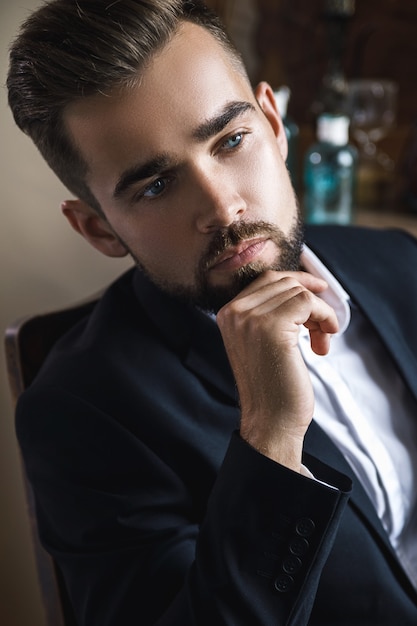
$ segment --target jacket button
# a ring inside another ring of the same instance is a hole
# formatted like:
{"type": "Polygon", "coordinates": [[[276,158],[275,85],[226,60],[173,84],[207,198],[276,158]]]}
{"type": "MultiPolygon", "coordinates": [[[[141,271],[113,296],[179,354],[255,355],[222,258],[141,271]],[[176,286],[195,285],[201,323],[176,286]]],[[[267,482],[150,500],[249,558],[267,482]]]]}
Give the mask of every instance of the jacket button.
{"type": "Polygon", "coordinates": [[[313,521],[309,518],[300,518],[296,523],[295,529],[297,534],[302,537],[309,537],[314,533],[315,529],[315,525],[313,521]]]}
{"type": "Polygon", "coordinates": [[[296,574],[301,567],[302,566],[302,562],[298,557],[294,556],[288,556],[283,562],[282,567],[285,573],[293,575],[296,574]]]}
{"type": "Polygon", "coordinates": [[[285,593],[289,591],[293,585],[294,581],[291,576],[283,574],[275,579],[274,584],[276,590],[281,593],[285,593]]]}
{"type": "Polygon", "coordinates": [[[309,542],[304,538],[299,537],[291,540],[289,545],[289,549],[292,554],[298,557],[305,555],[309,549],[309,542]]]}

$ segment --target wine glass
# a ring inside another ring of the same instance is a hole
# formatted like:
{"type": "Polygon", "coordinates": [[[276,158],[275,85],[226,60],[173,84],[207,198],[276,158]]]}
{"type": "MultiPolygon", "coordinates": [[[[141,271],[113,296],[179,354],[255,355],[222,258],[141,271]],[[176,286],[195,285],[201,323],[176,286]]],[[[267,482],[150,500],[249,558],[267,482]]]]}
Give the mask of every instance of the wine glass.
{"type": "Polygon", "coordinates": [[[394,161],[387,155],[378,151],[375,144],[389,133],[395,124],[398,86],[394,81],[383,79],[357,79],[348,82],[345,104],[346,114],[350,117],[351,131],[359,146],[359,156],[364,161],[373,161],[388,171],[394,169],[394,161]]]}

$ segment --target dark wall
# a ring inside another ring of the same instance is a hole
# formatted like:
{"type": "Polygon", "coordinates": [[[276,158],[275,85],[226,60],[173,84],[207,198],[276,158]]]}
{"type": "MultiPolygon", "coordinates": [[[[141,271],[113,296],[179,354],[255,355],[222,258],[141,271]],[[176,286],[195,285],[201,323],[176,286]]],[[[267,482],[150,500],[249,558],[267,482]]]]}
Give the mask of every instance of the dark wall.
{"type": "MultiPolygon", "coordinates": [[[[255,0],[260,13],[260,22],[258,26],[257,47],[260,57],[257,78],[264,78],[275,85],[287,83],[292,91],[291,114],[301,123],[309,121],[312,105],[317,96],[321,80],[327,66],[328,56],[326,21],[323,15],[323,2],[319,0],[255,0]]],[[[343,57],[343,67],[347,77],[389,78],[399,82],[398,124],[407,124],[417,118],[417,2],[413,0],[355,0],[355,14],[347,22],[345,47],[343,57]]]]}
{"type": "MultiPolygon", "coordinates": [[[[285,83],[291,88],[292,94],[290,109],[291,115],[301,124],[311,121],[311,108],[318,95],[321,81],[328,62],[328,49],[326,35],[326,22],[323,16],[324,0],[249,0],[258,12],[258,22],[253,30],[254,41],[250,45],[257,53],[257,68],[252,77],[254,82],[263,79],[268,80],[275,88],[285,83]]],[[[354,15],[348,20],[343,58],[343,67],[347,77],[376,77],[393,79],[399,83],[399,101],[398,124],[408,124],[417,118],[417,0],[350,0],[355,8],[354,15]]],[[[206,0],[209,5],[216,9],[230,26],[231,33],[237,26],[232,22],[238,18],[243,0],[206,0]]]]}

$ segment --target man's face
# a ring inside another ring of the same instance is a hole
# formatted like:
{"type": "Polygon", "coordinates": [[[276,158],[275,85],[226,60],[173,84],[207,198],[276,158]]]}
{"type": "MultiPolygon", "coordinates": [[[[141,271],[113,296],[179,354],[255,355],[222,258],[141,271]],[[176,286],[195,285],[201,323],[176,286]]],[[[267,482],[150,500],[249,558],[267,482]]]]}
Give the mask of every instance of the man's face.
{"type": "Polygon", "coordinates": [[[301,232],[297,205],[285,164],[286,148],[285,134],[269,86],[263,83],[253,92],[246,80],[234,67],[225,51],[209,33],[195,25],[185,22],[172,40],[150,63],[137,86],[127,91],[92,97],[71,105],[66,111],[65,120],[70,133],[89,166],[87,182],[98,201],[113,232],[153,281],[168,292],[187,299],[205,308],[217,309],[239,292],[244,285],[267,268],[297,269],[301,244],[301,232]]]}

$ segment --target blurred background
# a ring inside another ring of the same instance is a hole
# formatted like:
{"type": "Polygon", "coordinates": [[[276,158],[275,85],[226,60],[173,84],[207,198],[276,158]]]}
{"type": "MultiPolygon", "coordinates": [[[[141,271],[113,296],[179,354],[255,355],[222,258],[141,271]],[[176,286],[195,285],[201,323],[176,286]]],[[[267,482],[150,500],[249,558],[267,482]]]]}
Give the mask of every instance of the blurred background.
{"type": "MultiPolygon", "coordinates": [[[[0,66],[1,70],[0,111],[0,185],[1,191],[0,230],[0,324],[2,333],[9,322],[21,316],[57,307],[88,296],[107,284],[128,265],[127,261],[112,260],[98,254],[70,229],[60,211],[60,201],[70,196],[46,166],[29,139],[15,127],[7,102],[5,84],[8,61],[8,46],[20,24],[32,10],[42,3],[38,0],[0,0],[0,66]]],[[[6,378],[3,348],[1,343],[0,371],[0,626],[45,626],[29,537],[29,528],[26,516],[18,451],[15,441],[13,418],[6,378]]]]}
{"type": "MultiPolygon", "coordinates": [[[[247,62],[253,83],[266,79],[276,90],[285,84],[290,90],[288,114],[299,130],[297,150],[295,161],[297,189],[302,195],[303,161],[306,150],[315,139],[317,115],[324,112],[341,112],[341,105],[348,92],[351,81],[359,79],[375,79],[393,82],[397,89],[396,105],[390,127],[383,129],[381,123],[378,132],[382,137],[377,144],[378,153],[387,158],[384,167],[365,172],[373,176],[372,180],[359,179],[358,199],[362,209],[378,208],[402,214],[398,223],[414,226],[403,214],[417,213],[417,83],[415,76],[417,65],[417,4],[410,0],[208,0],[208,4],[221,14],[233,39],[247,62]]],[[[375,216],[364,211],[356,221],[374,223],[375,216]]],[[[351,124],[351,141],[358,146],[355,128],[351,124]]],[[[389,215],[380,217],[383,224],[392,222],[389,215]]]]}
{"type": "MultiPolygon", "coordinates": [[[[376,78],[394,81],[399,86],[395,120],[377,146],[388,156],[393,165],[384,174],[384,179],[357,214],[356,221],[381,226],[396,224],[417,232],[417,80],[417,5],[414,0],[209,0],[208,4],[220,12],[232,37],[246,60],[252,81],[268,80],[276,90],[286,84],[290,90],[288,112],[299,131],[295,163],[296,173],[301,188],[303,153],[314,139],[316,118],[324,109],[337,108],[340,95],[352,78],[376,78]]],[[[3,332],[8,323],[21,316],[58,307],[83,298],[100,289],[129,266],[129,262],[108,259],[98,254],[69,228],[60,212],[59,204],[68,194],[48,169],[29,140],[15,128],[7,103],[5,84],[8,60],[8,46],[22,21],[41,3],[37,0],[0,0],[0,55],[1,85],[0,97],[1,211],[0,246],[0,325],[3,332]]],[[[12,413],[2,351],[0,362],[0,624],[6,626],[44,626],[25,509],[19,455],[15,439],[12,413]]]]}

